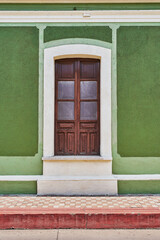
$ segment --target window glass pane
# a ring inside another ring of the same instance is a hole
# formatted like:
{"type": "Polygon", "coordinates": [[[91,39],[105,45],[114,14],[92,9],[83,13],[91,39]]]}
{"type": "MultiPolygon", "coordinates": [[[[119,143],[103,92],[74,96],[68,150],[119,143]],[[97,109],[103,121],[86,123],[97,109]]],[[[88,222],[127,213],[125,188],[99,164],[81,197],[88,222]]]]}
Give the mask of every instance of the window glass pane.
{"type": "Polygon", "coordinates": [[[80,92],[81,99],[97,99],[97,82],[95,81],[81,81],[80,85],[81,83],[81,87],[80,92]]]}
{"type": "Polygon", "coordinates": [[[58,120],[74,120],[74,102],[58,102],[58,120]]]}
{"type": "Polygon", "coordinates": [[[74,99],[74,81],[58,81],[58,99],[74,99]]]}
{"type": "Polygon", "coordinates": [[[83,120],[96,120],[97,118],[97,102],[81,102],[80,105],[80,119],[83,120]]]}

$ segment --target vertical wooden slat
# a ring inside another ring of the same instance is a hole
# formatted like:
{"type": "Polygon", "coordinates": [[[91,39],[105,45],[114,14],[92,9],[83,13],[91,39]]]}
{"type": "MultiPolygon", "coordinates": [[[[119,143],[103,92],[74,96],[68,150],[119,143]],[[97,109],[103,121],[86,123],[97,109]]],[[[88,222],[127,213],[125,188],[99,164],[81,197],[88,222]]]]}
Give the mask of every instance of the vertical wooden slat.
{"type": "Polygon", "coordinates": [[[77,127],[78,125],[77,132],[78,139],[77,144],[77,154],[80,154],[80,148],[79,150],[80,146],[80,136],[81,138],[80,133],[80,62],[78,58],[77,63],[77,71],[78,69],[77,78],[77,127]]]}

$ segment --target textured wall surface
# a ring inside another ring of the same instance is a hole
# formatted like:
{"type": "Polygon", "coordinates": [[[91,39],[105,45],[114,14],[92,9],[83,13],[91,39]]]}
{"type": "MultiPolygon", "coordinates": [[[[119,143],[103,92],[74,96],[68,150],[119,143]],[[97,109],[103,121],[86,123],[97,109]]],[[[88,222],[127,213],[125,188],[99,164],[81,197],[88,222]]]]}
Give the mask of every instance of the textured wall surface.
{"type": "Polygon", "coordinates": [[[23,182],[15,181],[4,181],[0,182],[0,194],[23,194],[21,193],[26,194],[36,194],[37,190],[37,184],[35,181],[25,182],[21,181],[23,182]]]}
{"type": "Polygon", "coordinates": [[[152,180],[147,181],[146,180],[142,181],[118,181],[118,186],[119,192],[117,193],[122,194],[159,194],[160,192],[160,181],[158,180],[152,180]]]}
{"type": "Polygon", "coordinates": [[[0,156],[34,156],[38,150],[38,29],[29,27],[25,28],[19,27],[0,27],[0,44],[1,48],[0,61],[0,156]]]}
{"type": "Polygon", "coordinates": [[[100,27],[48,27],[45,29],[44,40],[46,42],[53,40],[63,39],[68,38],[86,38],[95,39],[103,41],[112,42],[112,30],[108,27],[102,27],[98,26],[100,27]]]}
{"type": "MultiPolygon", "coordinates": [[[[42,174],[42,162],[40,154],[35,156],[38,151],[38,76],[39,40],[38,29],[35,27],[0,27],[0,104],[0,175],[23,175],[42,174]]],[[[22,183],[16,182],[0,182],[0,193],[32,193],[36,192],[35,187],[35,183],[26,182],[22,183]]]]}
{"type": "Polygon", "coordinates": [[[160,141],[160,123],[159,119],[160,115],[160,43],[160,27],[120,27],[118,30],[118,83],[118,153],[124,157],[155,157],[160,156],[160,149],[159,145],[160,141]]]}
{"type": "Polygon", "coordinates": [[[0,10],[46,10],[46,11],[50,10],[54,11],[59,10],[121,10],[125,9],[129,10],[133,10],[140,9],[138,10],[148,9],[152,10],[153,9],[160,9],[160,3],[152,3],[154,4],[148,3],[149,4],[140,3],[136,4],[136,3],[125,4],[119,3],[121,4],[113,4],[109,3],[111,4],[0,4],[0,10]]]}

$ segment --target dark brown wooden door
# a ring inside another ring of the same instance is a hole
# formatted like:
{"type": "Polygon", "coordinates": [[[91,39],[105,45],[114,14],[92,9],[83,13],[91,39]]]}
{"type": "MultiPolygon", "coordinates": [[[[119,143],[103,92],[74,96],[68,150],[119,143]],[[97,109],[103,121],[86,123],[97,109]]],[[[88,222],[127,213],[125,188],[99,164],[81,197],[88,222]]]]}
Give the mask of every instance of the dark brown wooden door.
{"type": "Polygon", "coordinates": [[[99,155],[100,149],[100,125],[99,127],[100,119],[100,64],[99,60],[95,59],[63,59],[55,61],[56,69],[55,73],[56,79],[56,89],[55,100],[56,104],[55,111],[55,155],[99,155]]]}

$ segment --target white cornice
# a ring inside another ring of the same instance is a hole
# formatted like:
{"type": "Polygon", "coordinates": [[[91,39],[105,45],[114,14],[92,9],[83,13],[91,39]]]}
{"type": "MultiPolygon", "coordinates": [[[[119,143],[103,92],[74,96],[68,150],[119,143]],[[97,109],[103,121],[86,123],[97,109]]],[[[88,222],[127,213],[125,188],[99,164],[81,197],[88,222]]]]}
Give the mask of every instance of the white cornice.
{"type": "Polygon", "coordinates": [[[113,11],[106,10],[102,11],[0,11],[0,22],[3,23],[7,22],[7,23],[11,22],[9,23],[17,22],[15,23],[26,22],[30,23],[33,22],[41,22],[45,23],[50,22],[55,22],[59,23],[64,22],[98,22],[149,22],[160,22],[160,10],[115,10],[113,11]]]}

